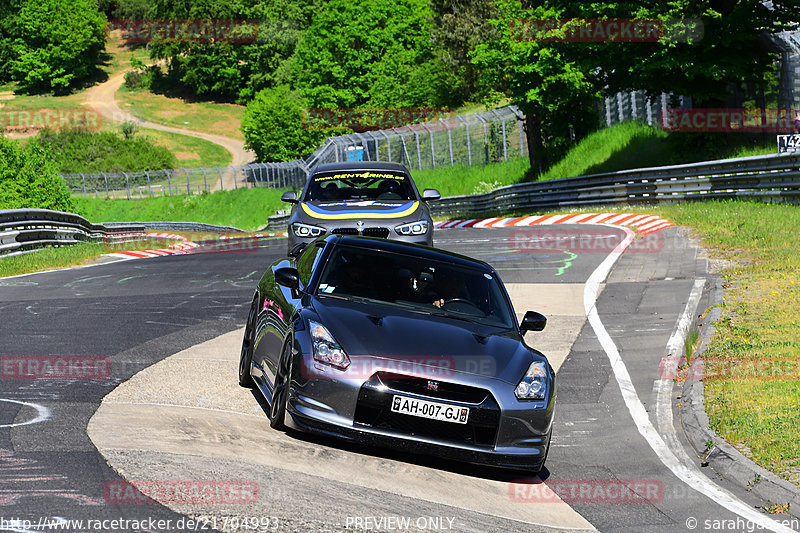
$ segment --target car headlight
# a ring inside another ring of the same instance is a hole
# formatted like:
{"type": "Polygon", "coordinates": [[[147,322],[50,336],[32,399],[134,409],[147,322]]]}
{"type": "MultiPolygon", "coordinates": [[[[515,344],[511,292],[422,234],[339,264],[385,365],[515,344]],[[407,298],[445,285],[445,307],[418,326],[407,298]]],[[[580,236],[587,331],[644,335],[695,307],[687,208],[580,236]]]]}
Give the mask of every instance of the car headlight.
{"type": "Polygon", "coordinates": [[[327,231],[325,229],[320,227],[298,223],[292,224],[292,229],[294,233],[297,237],[317,237],[325,233],[327,231]]]}
{"type": "Polygon", "coordinates": [[[349,357],[324,326],[314,321],[309,321],[309,326],[312,340],[313,356],[314,360],[333,366],[344,371],[350,364],[349,357]]]}
{"type": "Polygon", "coordinates": [[[515,389],[515,394],[518,399],[523,400],[544,400],[547,392],[547,386],[548,374],[547,363],[539,361],[531,363],[525,375],[515,389]]]}
{"type": "Polygon", "coordinates": [[[422,235],[428,233],[428,222],[423,220],[419,221],[396,226],[395,230],[399,235],[422,235]]]}

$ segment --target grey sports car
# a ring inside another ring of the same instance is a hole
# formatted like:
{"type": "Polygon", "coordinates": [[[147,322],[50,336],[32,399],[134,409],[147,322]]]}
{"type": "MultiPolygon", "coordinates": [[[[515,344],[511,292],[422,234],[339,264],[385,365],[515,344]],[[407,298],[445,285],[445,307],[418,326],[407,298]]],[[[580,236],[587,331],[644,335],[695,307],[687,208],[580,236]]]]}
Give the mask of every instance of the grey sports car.
{"type": "Polygon", "coordinates": [[[441,198],[436,189],[426,189],[420,195],[406,167],[400,164],[383,162],[349,162],[320,165],[313,170],[300,194],[294,191],[288,191],[281,196],[283,201],[294,204],[288,228],[289,251],[302,242],[309,242],[324,234],[360,235],[393,239],[409,242],[432,245],[433,225],[427,202],[441,198]]]}
{"type": "Polygon", "coordinates": [[[256,387],[269,403],[269,423],[275,428],[292,428],[365,443],[473,462],[538,472],[544,464],[549,446],[555,401],[555,373],[545,357],[523,341],[524,331],[544,329],[546,318],[530,310],[518,325],[509,297],[495,270],[486,263],[429,247],[375,238],[331,235],[314,240],[297,254],[274,263],[261,278],[252,301],[244,335],[239,366],[239,381],[242,386],[256,387]]]}

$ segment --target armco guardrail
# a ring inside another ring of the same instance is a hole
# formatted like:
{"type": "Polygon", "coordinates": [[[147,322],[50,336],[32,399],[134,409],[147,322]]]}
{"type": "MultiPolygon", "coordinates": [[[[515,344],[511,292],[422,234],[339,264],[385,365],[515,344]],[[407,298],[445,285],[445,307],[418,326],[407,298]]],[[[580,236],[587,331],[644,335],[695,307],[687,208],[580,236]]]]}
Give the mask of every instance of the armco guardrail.
{"type": "MultiPolygon", "coordinates": [[[[791,203],[800,203],[800,154],[780,154],[631,170],[520,184],[502,187],[485,194],[449,197],[430,203],[433,214],[439,217],[466,217],[478,215],[614,204],[634,204],[732,198],[745,198],[763,201],[791,203]]],[[[287,214],[269,217],[268,231],[284,228],[288,220],[287,214]]]]}
{"type": "Polygon", "coordinates": [[[66,245],[99,240],[117,243],[142,236],[144,230],[143,226],[128,226],[123,229],[112,229],[100,224],[94,224],[77,214],[41,209],[16,209],[12,210],[0,210],[0,257],[32,251],[47,245],[66,245]]]}
{"type": "Polygon", "coordinates": [[[135,230],[142,227],[152,230],[165,231],[184,231],[214,233],[246,233],[245,230],[230,226],[223,226],[204,223],[174,221],[152,221],[150,222],[107,222],[102,224],[108,229],[117,231],[130,230],[131,227],[135,230]]]}

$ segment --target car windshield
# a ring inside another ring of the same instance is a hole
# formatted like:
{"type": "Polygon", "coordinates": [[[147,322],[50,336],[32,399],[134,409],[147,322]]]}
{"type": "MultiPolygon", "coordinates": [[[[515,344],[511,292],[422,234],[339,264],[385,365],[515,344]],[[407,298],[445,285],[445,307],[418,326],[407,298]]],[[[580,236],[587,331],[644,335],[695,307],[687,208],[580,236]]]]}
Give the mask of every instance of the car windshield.
{"type": "Polygon", "coordinates": [[[347,171],[313,175],[304,201],[332,202],[339,201],[395,201],[414,200],[415,196],[411,181],[405,174],[380,171],[347,171]]]}
{"type": "Polygon", "coordinates": [[[361,301],[368,301],[403,308],[410,311],[451,317],[506,329],[514,329],[515,322],[500,282],[492,271],[478,267],[463,266],[444,261],[438,261],[413,255],[364,249],[345,245],[338,245],[324,267],[316,293],[318,297],[330,297],[361,301]]]}

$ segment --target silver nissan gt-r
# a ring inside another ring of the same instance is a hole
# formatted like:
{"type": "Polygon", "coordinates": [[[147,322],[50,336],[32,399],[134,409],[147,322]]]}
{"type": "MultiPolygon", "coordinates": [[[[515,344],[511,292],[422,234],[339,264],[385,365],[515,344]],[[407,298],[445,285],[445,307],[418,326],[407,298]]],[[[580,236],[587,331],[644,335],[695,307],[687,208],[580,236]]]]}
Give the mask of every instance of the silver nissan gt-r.
{"type": "Polygon", "coordinates": [[[346,162],[320,165],[313,170],[301,192],[288,191],[281,196],[283,201],[293,204],[288,229],[288,249],[292,250],[297,244],[306,243],[326,234],[359,235],[392,239],[433,246],[433,225],[427,202],[441,198],[436,189],[426,189],[420,194],[407,168],[401,164],[384,162],[346,162]]]}

